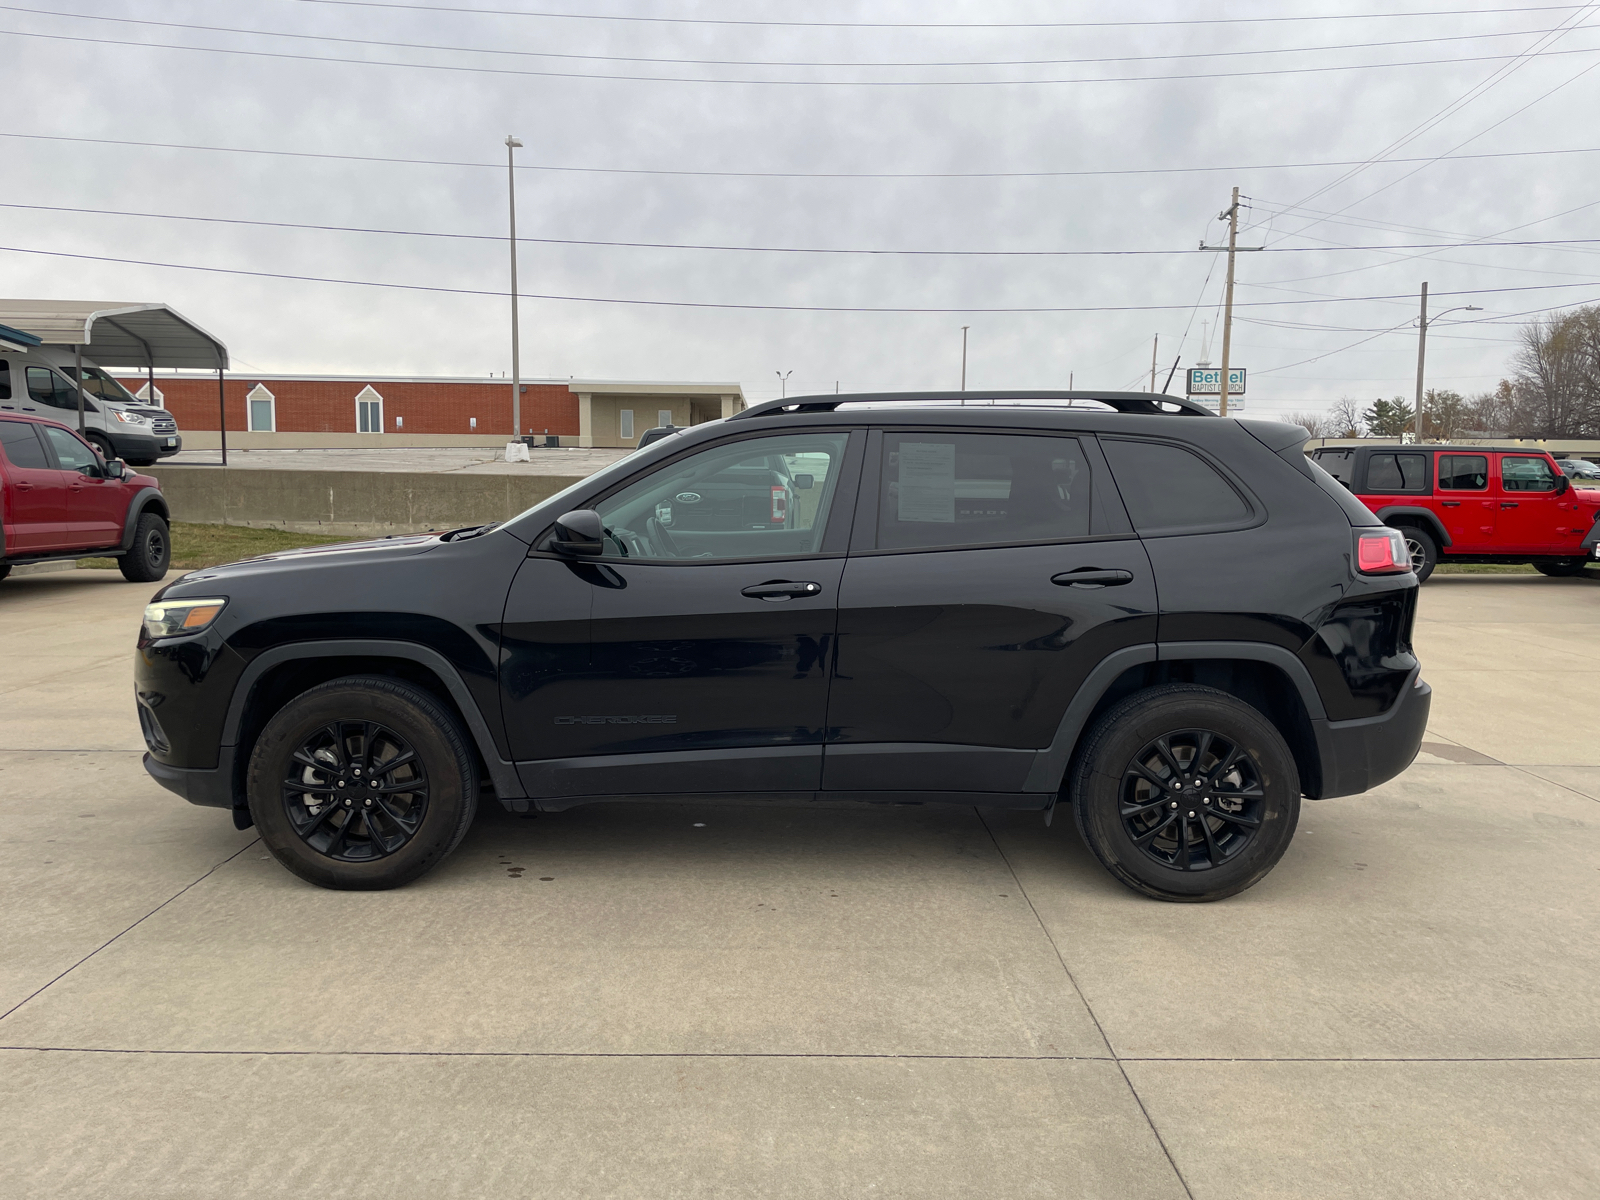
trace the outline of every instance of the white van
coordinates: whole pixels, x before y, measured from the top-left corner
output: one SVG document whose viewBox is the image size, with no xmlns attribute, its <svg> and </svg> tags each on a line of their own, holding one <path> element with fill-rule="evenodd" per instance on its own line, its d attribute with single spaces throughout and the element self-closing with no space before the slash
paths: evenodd
<svg viewBox="0 0 1600 1200">
<path fill-rule="evenodd" d="M 133 466 L 147 466 L 182 449 L 182 439 L 173 416 L 157 404 L 137 399 L 102 368 L 85 359 L 82 364 L 83 386 L 83 434 L 107 459 L 120 458 Z M 54 419 L 77 429 L 80 397 L 72 380 L 76 369 L 72 349 L 40 344 L 24 352 L 0 351 L 0 412 L 13 411 Z"/>
</svg>

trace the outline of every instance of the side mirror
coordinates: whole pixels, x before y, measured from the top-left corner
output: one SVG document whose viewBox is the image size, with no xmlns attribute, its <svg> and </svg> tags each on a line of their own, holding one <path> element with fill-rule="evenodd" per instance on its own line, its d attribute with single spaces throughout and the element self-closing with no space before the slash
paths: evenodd
<svg viewBox="0 0 1600 1200">
<path fill-rule="evenodd" d="M 113 458 L 106 461 L 105 470 L 106 477 L 114 479 L 123 479 L 127 474 L 126 464 L 119 458 Z"/>
<path fill-rule="evenodd" d="M 1565 494 L 1571 486 L 1571 479 L 1563 473 L 1558 476 L 1555 490 L 1557 495 Z"/>
<path fill-rule="evenodd" d="M 600 556 L 604 548 L 604 531 L 602 521 L 598 513 L 592 510 L 574 510 L 556 519 L 554 536 L 549 544 L 551 549 L 559 553 L 578 556 Z"/>
<path fill-rule="evenodd" d="M 814 487 L 814 476 L 811 474 L 797 474 L 793 476 L 793 484 L 796 490 L 808 490 Z"/>
</svg>

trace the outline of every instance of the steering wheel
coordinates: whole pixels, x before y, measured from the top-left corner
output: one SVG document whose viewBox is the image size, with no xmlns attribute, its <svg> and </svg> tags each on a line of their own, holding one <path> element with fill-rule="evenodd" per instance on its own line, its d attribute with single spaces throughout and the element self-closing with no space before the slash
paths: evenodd
<svg viewBox="0 0 1600 1200">
<path fill-rule="evenodd" d="M 673 539 L 671 534 L 656 517 L 652 516 L 647 519 L 646 526 L 647 534 L 654 547 L 665 557 L 681 557 L 678 547 Z"/>
</svg>

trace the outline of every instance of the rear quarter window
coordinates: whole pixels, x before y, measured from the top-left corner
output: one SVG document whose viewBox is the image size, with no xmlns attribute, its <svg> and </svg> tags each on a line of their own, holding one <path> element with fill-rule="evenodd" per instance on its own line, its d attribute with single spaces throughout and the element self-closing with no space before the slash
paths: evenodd
<svg viewBox="0 0 1600 1200">
<path fill-rule="evenodd" d="M 1139 533 L 1153 535 L 1237 528 L 1250 522 L 1254 515 L 1250 505 L 1230 481 L 1197 453 L 1175 444 L 1104 438 L 1102 444 L 1131 521 Z"/>
<path fill-rule="evenodd" d="M 1428 487 L 1427 454 L 1417 452 L 1373 452 L 1368 459 L 1365 491 L 1372 493 L 1395 494 L 1414 494 L 1427 493 Z"/>
</svg>

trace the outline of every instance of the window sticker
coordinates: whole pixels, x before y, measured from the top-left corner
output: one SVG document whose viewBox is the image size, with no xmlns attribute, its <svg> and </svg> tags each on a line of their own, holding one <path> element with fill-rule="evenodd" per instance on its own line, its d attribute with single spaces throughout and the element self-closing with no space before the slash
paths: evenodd
<svg viewBox="0 0 1600 1200">
<path fill-rule="evenodd" d="M 901 442 L 898 448 L 899 470 L 897 519 L 902 522 L 955 523 L 955 443 Z"/>
</svg>

